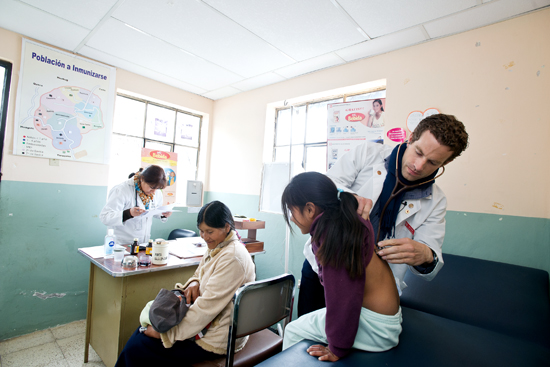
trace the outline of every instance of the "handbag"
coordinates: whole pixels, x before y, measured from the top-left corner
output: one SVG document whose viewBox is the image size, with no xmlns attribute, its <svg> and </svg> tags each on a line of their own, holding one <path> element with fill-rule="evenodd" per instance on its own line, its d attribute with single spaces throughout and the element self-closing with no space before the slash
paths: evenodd
<svg viewBox="0 0 550 367">
<path fill-rule="evenodd" d="M 181 290 L 177 289 L 170 291 L 166 289 L 162 288 L 159 292 L 152 304 L 149 311 L 149 319 L 154 329 L 161 333 L 167 332 L 169 330 L 173 327 L 179 324 L 189 309 L 185 296 Z"/>
</svg>

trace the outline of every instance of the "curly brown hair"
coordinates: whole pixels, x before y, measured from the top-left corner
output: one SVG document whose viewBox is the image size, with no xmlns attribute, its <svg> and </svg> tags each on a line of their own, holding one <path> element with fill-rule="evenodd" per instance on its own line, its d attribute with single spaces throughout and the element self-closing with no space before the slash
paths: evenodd
<svg viewBox="0 0 550 367">
<path fill-rule="evenodd" d="M 430 131 L 440 144 L 449 147 L 453 153 L 449 159 L 444 163 L 449 163 L 461 154 L 468 147 L 468 134 L 465 129 L 464 125 L 461 121 L 457 120 L 455 116 L 443 114 L 435 114 L 423 119 L 415 129 L 411 135 L 410 139 L 410 143 L 412 143 L 419 139 L 425 131 Z"/>
</svg>

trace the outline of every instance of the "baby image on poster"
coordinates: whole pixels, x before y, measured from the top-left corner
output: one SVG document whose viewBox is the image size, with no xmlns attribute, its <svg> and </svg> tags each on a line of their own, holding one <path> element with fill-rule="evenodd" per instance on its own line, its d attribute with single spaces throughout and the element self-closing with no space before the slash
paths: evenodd
<svg viewBox="0 0 550 367">
<path fill-rule="evenodd" d="M 176 179 L 176 175 L 174 171 L 172 169 L 166 168 L 165 167 L 165 171 L 167 179 L 167 186 L 171 186 L 171 185 L 175 184 Z"/>
</svg>

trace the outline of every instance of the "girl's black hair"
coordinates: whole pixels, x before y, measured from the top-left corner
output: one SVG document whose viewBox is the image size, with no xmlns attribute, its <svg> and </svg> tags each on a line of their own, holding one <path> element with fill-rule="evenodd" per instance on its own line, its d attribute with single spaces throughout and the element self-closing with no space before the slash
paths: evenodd
<svg viewBox="0 0 550 367">
<path fill-rule="evenodd" d="M 357 214 L 358 203 L 353 193 L 341 192 L 338 200 L 338 190 L 335 184 L 326 176 L 317 172 L 305 172 L 294 177 L 284 190 L 281 200 L 282 208 L 285 221 L 290 227 L 289 208 L 298 208 L 302 213 L 307 203 L 311 202 L 321 209 L 323 214 L 317 221 L 317 229 L 312 237 L 312 241 L 320 244 L 319 249 L 316 255 L 321 265 L 329 265 L 336 268 L 344 267 L 352 278 L 361 276 L 364 271 L 362 249 L 366 228 L 362 223 Z"/>
<path fill-rule="evenodd" d="M 152 165 L 147 167 L 143 172 L 139 173 L 141 178 L 145 182 L 152 187 L 156 189 L 163 189 L 166 187 L 167 183 L 166 175 L 164 169 L 161 167 L 156 165 Z"/>
<path fill-rule="evenodd" d="M 229 208 L 223 203 L 219 201 L 212 201 L 201 208 L 198 214 L 197 219 L 197 226 L 198 228 L 203 221 L 207 226 L 214 228 L 224 228 L 227 223 L 233 231 L 235 230 L 235 226 L 232 214 Z"/>
</svg>

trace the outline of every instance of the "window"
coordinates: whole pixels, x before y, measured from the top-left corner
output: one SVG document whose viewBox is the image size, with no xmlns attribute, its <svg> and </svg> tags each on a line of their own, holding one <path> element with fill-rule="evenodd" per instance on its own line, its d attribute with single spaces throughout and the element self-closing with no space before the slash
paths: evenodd
<svg viewBox="0 0 550 367">
<path fill-rule="evenodd" d="M 186 196 L 187 180 L 196 180 L 200 147 L 200 134 L 202 122 L 202 116 L 189 113 L 185 111 L 129 96 L 119 94 L 116 98 L 111 147 L 111 157 L 109 177 L 109 188 L 125 180 L 131 172 L 136 172 L 141 166 L 141 148 L 145 148 L 178 153 L 178 179 L 176 180 L 177 202 L 182 203 Z"/>
<path fill-rule="evenodd" d="M 315 101 L 308 102 L 277 109 L 275 116 L 275 129 L 272 162 L 291 162 L 292 177 L 302 172 L 315 171 L 326 174 L 327 158 L 327 104 L 355 101 L 378 98 L 385 98 L 386 89 L 372 92 L 349 95 L 342 95 Z"/>
<path fill-rule="evenodd" d="M 1 179 L 2 155 L 3 149 L 5 130 L 9 97 L 9 91 L 10 87 L 11 77 L 12 64 L 8 62 L 0 60 L 0 181 Z"/>
</svg>

